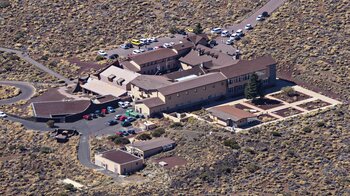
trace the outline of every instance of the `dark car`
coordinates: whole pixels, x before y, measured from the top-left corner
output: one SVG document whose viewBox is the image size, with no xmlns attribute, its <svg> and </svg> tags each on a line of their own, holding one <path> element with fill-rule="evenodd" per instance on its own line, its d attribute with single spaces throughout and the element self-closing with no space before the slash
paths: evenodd
<svg viewBox="0 0 350 196">
<path fill-rule="evenodd" d="M 125 119 L 125 121 L 132 122 L 136 120 L 136 118 L 132 117 L 127 117 L 127 119 Z"/>
<path fill-rule="evenodd" d="M 114 120 L 110 120 L 106 122 L 107 125 L 112 126 L 118 124 L 118 121 Z"/>
<path fill-rule="evenodd" d="M 262 17 L 269 17 L 269 13 L 267 11 L 263 11 L 265 12 L 262 12 L 261 16 L 262 14 Z"/>
<path fill-rule="evenodd" d="M 177 32 L 178 34 L 183 35 L 187 35 L 187 32 L 183 29 L 179 29 Z"/>
<path fill-rule="evenodd" d="M 117 54 L 113 54 L 109 56 L 109 59 L 116 59 L 120 56 Z"/>
<path fill-rule="evenodd" d="M 93 118 L 97 118 L 98 116 L 94 113 L 92 113 L 89 115 Z"/>
<path fill-rule="evenodd" d="M 129 121 L 125 121 L 120 124 L 124 127 L 132 126 L 131 125 L 131 123 Z"/>
<path fill-rule="evenodd" d="M 97 110 L 94 112 L 97 116 L 104 117 L 104 115 L 100 110 Z"/>
<path fill-rule="evenodd" d="M 133 129 L 129 129 L 127 132 L 130 134 L 136 134 L 135 130 Z"/>
</svg>

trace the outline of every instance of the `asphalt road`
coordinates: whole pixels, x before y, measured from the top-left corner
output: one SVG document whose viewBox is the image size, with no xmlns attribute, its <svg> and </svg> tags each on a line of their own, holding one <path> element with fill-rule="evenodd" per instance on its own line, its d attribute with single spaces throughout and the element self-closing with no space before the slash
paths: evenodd
<svg viewBox="0 0 350 196">
<path fill-rule="evenodd" d="M 74 82 L 72 81 L 71 81 L 67 78 L 56 72 L 52 70 L 40 63 L 29 57 L 28 54 L 24 53 L 21 51 L 12 49 L 4 48 L 0 47 L 0 51 L 2 51 L 16 53 L 17 56 L 31 64 L 37 67 L 47 73 L 61 80 L 62 80 L 68 84 L 72 84 Z"/>
<path fill-rule="evenodd" d="M 21 93 L 17 96 L 9 99 L 1 100 L 0 101 L 0 105 L 8 105 L 12 104 L 21 100 L 29 100 L 35 93 L 35 89 L 33 85 L 27 82 L 13 81 L 0 81 L 0 85 L 5 85 L 14 86 L 20 89 L 21 89 Z"/>
</svg>

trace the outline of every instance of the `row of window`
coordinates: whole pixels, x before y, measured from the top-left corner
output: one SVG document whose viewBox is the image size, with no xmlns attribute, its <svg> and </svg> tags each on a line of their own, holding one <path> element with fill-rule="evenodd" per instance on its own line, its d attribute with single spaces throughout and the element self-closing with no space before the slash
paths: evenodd
<svg viewBox="0 0 350 196">
<path fill-rule="evenodd" d="M 156 61 L 151 61 L 153 62 L 146 63 L 141 66 L 146 67 L 162 63 L 166 61 L 170 61 L 176 58 L 174 57 L 169 57 L 171 58 L 167 58 Z"/>
<path fill-rule="evenodd" d="M 240 82 L 244 81 L 249 80 L 251 76 L 253 73 L 249 73 L 247 74 L 246 74 L 239 76 L 232 78 L 234 79 L 229 79 L 229 84 L 237 83 Z M 265 73 L 265 70 L 264 70 L 259 71 Z"/>
<path fill-rule="evenodd" d="M 202 86 L 204 87 L 201 87 L 204 92 L 207 88 L 207 86 Z M 196 93 L 198 92 L 198 88 L 193 89 L 193 92 Z M 188 91 L 185 91 L 185 95 L 188 95 L 190 90 L 186 90 Z M 176 93 L 176 96 L 179 97 L 180 97 L 180 93 Z M 212 84 L 211 87 L 214 88 L 215 88 L 215 84 Z M 168 96 L 167 99 L 170 100 L 171 100 L 171 96 Z M 225 83 L 223 82 L 221 82 L 222 87 Z M 208 86 L 210 87 L 209 84 Z"/>
</svg>

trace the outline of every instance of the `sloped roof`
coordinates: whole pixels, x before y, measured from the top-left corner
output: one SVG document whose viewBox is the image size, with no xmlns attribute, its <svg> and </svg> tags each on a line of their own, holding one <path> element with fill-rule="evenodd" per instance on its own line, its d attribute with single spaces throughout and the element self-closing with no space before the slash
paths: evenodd
<svg viewBox="0 0 350 196">
<path fill-rule="evenodd" d="M 32 106 L 34 111 L 34 115 L 38 117 L 49 117 L 57 115 L 70 115 L 79 113 L 83 112 L 90 106 L 91 102 L 90 100 L 79 100 L 77 101 L 54 101 L 40 102 L 36 102 L 32 103 Z"/>
<path fill-rule="evenodd" d="M 211 114 L 221 119 L 225 120 L 230 119 L 236 121 L 247 118 L 252 118 L 257 116 L 253 114 L 237 108 L 233 106 L 225 105 L 224 106 L 220 106 L 212 108 L 208 110 Z"/>
<path fill-rule="evenodd" d="M 148 51 L 131 57 L 131 60 L 138 64 L 138 65 L 142 65 L 146 63 L 153 62 L 159 60 L 165 59 L 166 58 L 173 57 L 177 56 L 177 53 L 171 49 L 167 48 L 160 48 L 152 51 Z"/>
<path fill-rule="evenodd" d="M 124 164 L 133 161 L 142 160 L 142 159 L 134 155 L 133 155 L 121 150 L 111 150 L 102 153 L 102 157 L 112 161 L 119 164 Z"/>
<path fill-rule="evenodd" d="M 276 64 L 276 62 L 272 57 L 271 55 L 267 55 L 251 60 L 242 60 L 235 64 L 217 69 L 221 72 L 228 78 L 231 78 L 249 73 L 250 73 L 264 69 L 265 69 L 270 65 Z"/>
<path fill-rule="evenodd" d="M 219 72 L 214 72 L 216 73 L 210 73 L 196 77 L 196 78 L 179 82 L 175 82 L 172 84 L 168 86 L 164 87 L 158 89 L 160 93 L 161 93 L 166 96 L 167 95 L 173 94 L 179 92 L 195 88 L 205 85 L 210 84 L 221 81 L 225 80 L 226 78 L 224 75 Z"/>
<path fill-rule="evenodd" d="M 196 66 L 192 68 L 191 69 L 175 71 L 164 75 L 163 76 L 168 78 L 171 79 L 175 79 L 190 75 L 202 75 L 206 73 L 206 71 L 202 68 L 200 66 Z"/>
<path fill-rule="evenodd" d="M 151 90 L 160 88 L 164 86 L 170 85 L 171 83 L 168 78 L 162 76 L 156 75 L 140 75 L 130 82 L 132 84 L 136 85 L 136 86 L 145 90 Z"/>
</svg>

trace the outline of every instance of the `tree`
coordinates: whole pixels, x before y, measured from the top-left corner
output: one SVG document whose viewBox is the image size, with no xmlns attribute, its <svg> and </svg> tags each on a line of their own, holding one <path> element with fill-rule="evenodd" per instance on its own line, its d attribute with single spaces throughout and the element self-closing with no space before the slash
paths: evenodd
<svg viewBox="0 0 350 196">
<path fill-rule="evenodd" d="M 261 99 L 263 97 L 264 97 L 262 86 L 262 84 L 260 80 L 258 79 L 258 75 L 254 73 L 255 74 L 252 74 L 248 83 L 245 88 L 245 98 L 247 99 L 251 99 L 255 100 L 259 95 Z"/>
<path fill-rule="evenodd" d="M 53 120 L 48 120 L 46 123 L 49 128 L 54 128 L 55 124 L 55 121 Z"/>
<path fill-rule="evenodd" d="M 178 28 L 174 26 L 172 26 L 169 28 L 169 32 L 172 34 L 176 34 L 178 32 Z"/>
<path fill-rule="evenodd" d="M 130 143 L 129 139 L 121 137 L 117 137 L 114 141 L 114 143 L 118 145 L 121 144 L 129 144 Z"/>
<path fill-rule="evenodd" d="M 149 134 L 145 133 L 142 134 L 137 136 L 137 139 L 142 140 L 148 140 L 152 138 Z"/>
<path fill-rule="evenodd" d="M 193 32 L 196 34 L 202 34 L 203 33 L 203 29 L 200 23 L 198 23 L 195 25 L 195 29 L 194 27 Z"/>
<path fill-rule="evenodd" d="M 165 132 L 164 128 L 158 128 L 152 132 L 152 136 L 155 137 L 159 137 L 165 133 Z"/>
<path fill-rule="evenodd" d="M 291 87 L 287 86 L 289 87 L 284 87 L 280 90 L 282 90 L 282 93 L 286 94 L 287 96 L 291 97 L 296 95 L 296 91 L 292 88 L 294 87 Z"/>
</svg>

